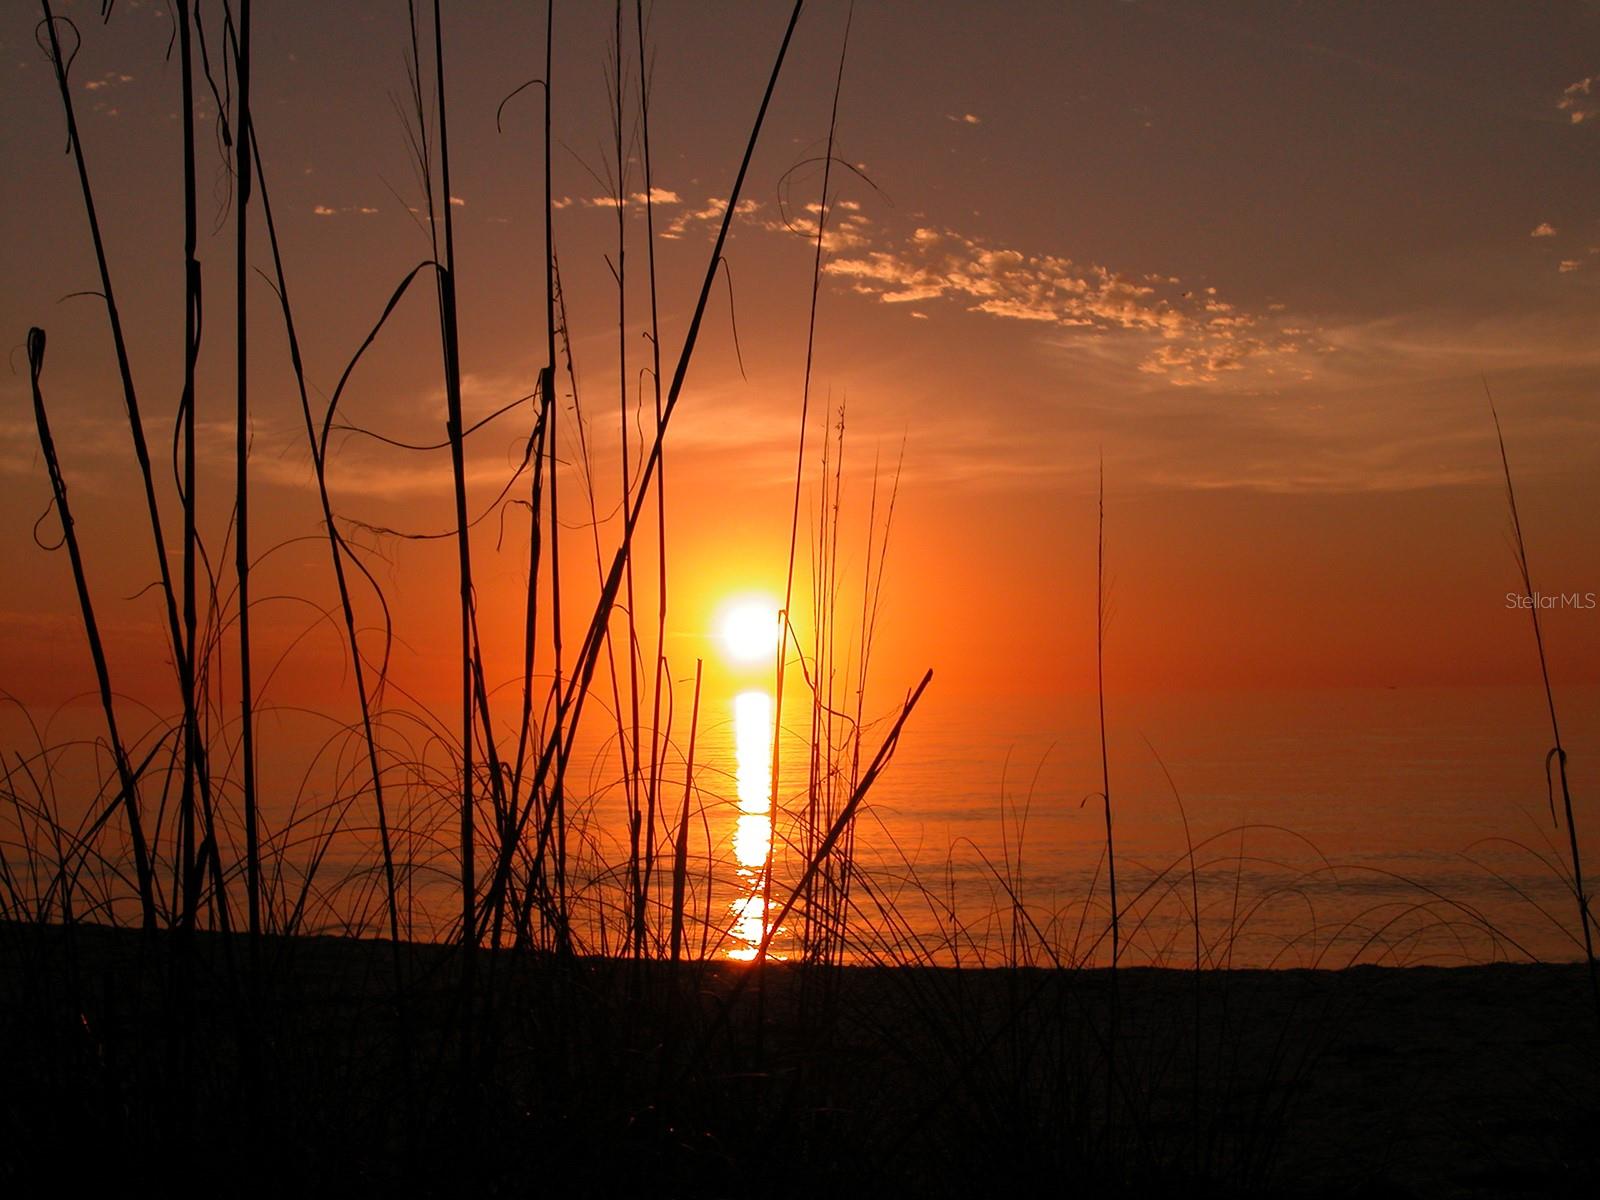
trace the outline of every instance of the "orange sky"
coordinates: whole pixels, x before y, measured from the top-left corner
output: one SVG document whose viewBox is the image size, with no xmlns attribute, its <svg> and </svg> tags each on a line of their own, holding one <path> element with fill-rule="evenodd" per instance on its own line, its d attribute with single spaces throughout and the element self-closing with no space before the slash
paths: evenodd
<svg viewBox="0 0 1600 1200">
<path fill-rule="evenodd" d="M 1537 584 L 1544 592 L 1599 593 L 1600 376 L 1600 18 L 1586 5 L 1371 10 L 1104 3 L 1007 7 L 1004 18 L 949 6 L 865 5 L 855 14 L 840 110 L 838 174 L 818 319 L 811 446 L 841 401 L 846 415 L 846 573 L 857 580 L 873 463 L 885 488 L 904 447 L 874 681 L 890 699 L 932 665 L 943 700 L 1080 690 L 1093 684 L 1095 470 L 1106 462 L 1109 686 L 1129 690 L 1530 682 L 1537 672 L 1526 615 L 1505 605 L 1517 583 L 1482 377 L 1500 402 Z M 3 322 L 14 350 L 0 405 L 0 689 L 46 707 L 90 684 L 65 561 L 32 542 L 49 488 L 35 450 L 21 343 L 30 323 L 51 335 L 44 381 L 120 684 L 159 708 L 169 706 L 149 556 L 102 308 L 75 293 L 98 286 L 54 87 L 24 8 L 0 24 L 6 158 Z M 708 648 L 710 616 L 729 592 L 783 588 L 813 250 L 806 239 L 845 8 L 818 3 L 803 18 L 727 251 L 742 370 L 720 281 L 667 448 L 672 595 L 667 652 L 679 679 Z M 312 381 L 325 397 L 395 284 L 428 250 L 401 116 L 405 27 L 388 5 L 282 5 L 257 14 L 256 115 Z M 523 93 L 495 132 L 498 100 L 543 67 L 543 12 L 487 2 L 447 13 L 468 420 L 532 391 L 544 351 L 537 92 Z M 123 0 L 105 26 L 87 4 L 66 5 L 85 33 L 72 80 L 143 396 L 162 468 L 180 375 L 181 241 L 176 79 L 164 6 Z M 777 6 L 657 5 L 652 120 L 664 351 L 672 362 L 784 15 Z M 607 10 L 557 10 L 555 221 L 602 517 L 617 501 L 615 208 L 607 205 Z M 269 289 L 253 289 L 257 545 L 284 544 L 263 565 L 258 636 L 271 660 L 332 597 L 316 517 L 298 411 Z M 199 400 L 205 533 L 220 568 L 232 471 L 231 226 L 214 110 L 201 103 L 202 259 L 210 304 Z M 436 324 L 425 288 L 405 304 L 352 383 L 345 416 L 399 440 L 436 442 L 444 423 Z M 453 548 L 369 538 L 397 616 L 399 680 L 444 705 L 453 691 Z M 394 529 L 440 531 L 450 524 L 448 456 L 404 453 L 344 434 L 332 470 L 341 514 Z M 477 527 L 480 614 L 492 670 L 516 675 L 527 519 L 511 508 Z M 1556 683 L 1600 682 L 1600 608 L 1546 614 Z M 525 405 L 472 439 L 473 512 L 488 505 L 514 468 L 532 411 Z M 340 655 L 327 625 L 300 644 L 272 688 L 284 703 L 317 699 Z M 647 362 L 642 207 L 628 208 L 630 380 Z M 592 534 L 564 530 L 571 639 L 595 584 Z M 569 464 L 562 493 L 578 517 L 581 477 Z M 252 264 L 271 269 L 259 229 Z M 643 186 L 635 155 L 624 192 Z M 599 530 L 609 560 L 616 520 Z"/>
</svg>

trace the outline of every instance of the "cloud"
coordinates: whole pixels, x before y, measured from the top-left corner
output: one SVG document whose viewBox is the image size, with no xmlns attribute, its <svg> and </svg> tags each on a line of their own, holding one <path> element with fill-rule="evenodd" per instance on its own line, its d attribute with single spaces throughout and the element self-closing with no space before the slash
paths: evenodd
<svg viewBox="0 0 1600 1200">
<path fill-rule="evenodd" d="M 973 311 L 984 312 L 992 315 L 1021 320 L 1054 322 L 1059 319 L 1057 313 L 1047 305 L 1035 305 L 1025 301 L 990 299 L 982 302 L 974 307 Z"/>
<path fill-rule="evenodd" d="M 1561 273 L 1567 273 L 1578 270 L 1582 264 L 1579 260 L 1560 260 L 1558 268 Z"/>
<path fill-rule="evenodd" d="M 981 118 L 971 113 L 966 113 L 961 115 L 946 114 L 946 119 L 951 122 L 970 125 L 977 125 L 982 123 Z"/>
<path fill-rule="evenodd" d="M 1058 255 L 994 246 L 948 229 L 917 227 L 897 245 L 886 245 L 880 236 L 867 246 L 869 230 L 864 219 L 841 231 L 860 245 L 827 261 L 824 271 L 855 292 L 890 305 L 944 298 L 974 313 L 1001 320 L 1022 321 L 1057 330 L 1061 338 L 1108 337 L 1116 339 L 1140 372 L 1180 385 L 1215 384 L 1227 376 L 1262 382 L 1273 376 L 1303 380 L 1310 372 L 1315 339 L 1308 329 L 1288 325 L 1280 312 L 1248 313 L 1218 296 L 1215 287 L 1184 291 L 1176 276 L 1149 273 L 1134 277 Z"/>
<path fill-rule="evenodd" d="M 1556 237 L 1557 230 L 1548 222 L 1542 222 L 1531 231 L 1530 236 L 1535 238 Z"/>
<path fill-rule="evenodd" d="M 314 215 L 321 216 L 331 216 L 336 214 L 337 210 L 328 206 L 319 204 L 313 208 Z"/>
<path fill-rule="evenodd" d="M 100 91 L 133 82 L 135 76 L 118 72 L 109 72 L 98 78 L 85 81 L 83 87 L 89 91 Z"/>
<path fill-rule="evenodd" d="M 992 404 L 944 403 L 941 397 L 870 403 L 849 414 L 856 444 L 893 449 L 909 437 L 902 483 L 947 484 L 986 490 L 1093 484 L 1094 456 L 1084 448 L 1104 445 L 1123 487 L 1291 494 L 1367 494 L 1447 486 L 1495 486 L 1498 469 L 1475 372 L 1479 364 L 1499 372 L 1499 354 L 1466 365 L 1444 362 L 1445 377 L 1406 371 L 1402 388 L 1381 369 L 1339 375 L 1290 393 L 1244 390 L 1221 395 L 1211 389 L 1169 386 L 1152 373 L 1131 373 L 1116 339 L 1095 335 L 1060 347 L 1072 364 L 1065 380 L 998 386 Z M 760 388 L 731 384 L 701 393 L 673 427 L 679 453 L 733 466 L 742 477 L 768 484 L 792 482 L 794 413 L 773 405 Z M 1518 376 L 1519 432 L 1552 447 L 1538 468 L 1559 475 L 1592 464 L 1600 416 L 1542 408 L 1530 378 Z M 1509 351 L 1519 332 L 1485 327 L 1469 331 Z M 1387 331 L 1402 338 L 1433 335 L 1409 324 Z M 870 469 L 872 454 L 846 460 L 845 471 Z"/>
<path fill-rule="evenodd" d="M 322 204 L 314 205 L 312 212 L 315 216 L 326 217 L 342 214 L 355 215 L 376 215 L 380 210 L 376 207 L 365 205 L 358 205 L 344 206 L 337 208 Z"/>
<path fill-rule="evenodd" d="M 51 414 L 52 436 L 58 446 L 71 446 L 72 461 L 80 465 L 69 475 L 75 497 L 81 491 L 97 496 L 118 496 L 118 472 L 128 461 L 128 427 L 126 417 L 102 413 L 71 411 L 64 405 L 62 411 Z M 0 474 L 42 469 L 37 447 L 37 430 L 30 414 L 25 420 L 0 419 Z M 226 420 L 196 420 L 196 443 L 202 463 L 228 461 L 233 452 L 235 433 L 232 417 Z M 9 406 L 12 397 L 0 388 L 0 403 Z"/>
<path fill-rule="evenodd" d="M 465 207 L 466 201 L 458 196 L 450 196 L 450 204 L 454 206 Z"/>
<path fill-rule="evenodd" d="M 1557 103 L 1557 108 L 1568 113 L 1570 122 L 1575 125 L 1580 124 L 1600 116 L 1600 98 L 1595 95 L 1595 84 L 1600 81 L 1600 76 L 1590 76 L 1576 82 L 1564 89 L 1562 97 Z"/>
<path fill-rule="evenodd" d="M 830 214 L 823 235 L 824 252 L 831 254 L 843 250 L 868 246 L 871 221 L 860 212 L 858 203 L 840 200 L 830 205 Z M 775 216 L 761 222 L 762 227 L 771 232 L 787 233 L 813 243 L 817 240 L 820 208 L 818 201 L 805 204 L 798 213 L 785 206 Z M 910 299 L 919 297 L 901 296 L 897 299 Z"/>
<path fill-rule="evenodd" d="M 627 199 L 627 204 L 643 206 L 647 199 L 655 206 L 669 206 L 681 203 L 678 193 L 672 190 L 652 185 L 648 198 L 643 191 L 632 192 Z M 613 195 L 604 195 L 581 200 L 585 207 L 615 209 L 623 206 L 622 200 Z M 556 207 L 566 207 L 565 203 Z"/>
<path fill-rule="evenodd" d="M 370 453 L 359 453 L 348 441 L 339 446 L 337 455 L 330 456 L 329 484 L 340 518 L 373 526 L 384 518 L 369 511 L 339 509 L 338 501 L 435 499 L 448 495 L 455 479 L 450 461 L 439 457 L 393 456 L 386 460 Z M 308 453 L 284 458 L 262 455 L 252 459 L 252 470 L 263 483 L 300 491 L 311 491 L 316 485 Z M 465 476 L 469 488 L 492 495 L 501 488 L 512 471 L 500 463 L 476 462 L 467 465 Z"/>
<path fill-rule="evenodd" d="M 1321 374 L 1323 383 L 1366 386 L 1381 381 L 1408 386 L 1423 381 L 1460 378 L 1470 381 L 1484 375 L 1501 378 L 1544 372 L 1590 375 L 1600 364 L 1600 323 L 1587 310 L 1568 306 L 1520 313 L 1504 312 L 1474 316 L 1420 311 L 1323 326 L 1318 333 L 1318 340 L 1337 351 L 1327 356 Z"/>
<path fill-rule="evenodd" d="M 661 237 L 671 240 L 682 238 L 692 227 L 704 227 L 709 231 L 712 224 L 720 224 L 729 205 L 726 199 L 713 197 L 706 200 L 699 209 L 687 209 L 675 217 L 661 233 Z M 760 202 L 747 198 L 739 201 L 736 210 L 736 216 L 750 218 L 762 207 Z M 674 202 L 679 202 L 674 192 Z"/>
</svg>

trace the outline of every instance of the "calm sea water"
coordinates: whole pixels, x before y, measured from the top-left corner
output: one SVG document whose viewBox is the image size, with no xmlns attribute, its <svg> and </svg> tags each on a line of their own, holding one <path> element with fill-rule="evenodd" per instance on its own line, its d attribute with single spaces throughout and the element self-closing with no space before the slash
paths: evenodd
<svg viewBox="0 0 1600 1200">
<path fill-rule="evenodd" d="M 1565 827 L 1552 821 L 1543 766 L 1551 741 L 1542 691 L 1516 688 L 1307 691 L 1112 697 L 1109 754 L 1122 961 L 1192 964 L 1196 953 L 1193 909 L 1198 898 L 1201 960 L 1242 965 L 1335 965 L 1350 961 L 1469 961 L 1580 957 Z M 1005 956 L 1109 962 L 1110 909 L 1098 736 L 1092 697 L 988 704 L 966 711 L 948 700 L 914 714 L 893 763 L 869 794 L 858 821 L 855 854 L 866 881 L 852 892 L 850 951 L 863 958 L 995 961 Z M 771 759 L 741 765 L 770 729 L 770 711 L 760 710 L 761 735 L 742 736 L 731 697 L 707 697 L 697 780 L 708 808 L 698 847 L 711 843 L 717 901 L 732 931 L 720 952 L 743 953 L 760 935 L 765 796 L 748 781 L 765 777 Z M 1600 687 L 1558 691 L 1571 787 L 1592 877 L 1600 878 Z M 805 789 L 803 744 L 788 738 L 772 892 L 780 900 L 801 869 L 790 812 Z M 791 918 L 773 939 L 776 953 L 794 953 L 800 923 Z M 868 754 L 882 738 L 882 729 L 867 731 Z"/>
<path fill-rule="evenodd" d="M 1349 961 L 1448 962 L 1581 957 L 1565 826 L 1552 819 L 1543 768 L 1551 737 L 1542 692 L 1529 688 L 1261 692 L 1109 697 L 1109 747 L 1120 961 L 1188 965 L 1196 959 L 1196 901 L 1202 963 L 1243 965 L 1340 965 Z M 1110 961 L 1110 891 L 1094 697 L 967 704 L 935 683 L 857 816 L 853 852 L 858 871 L 845 899 L 844 952 L 864 961 Z M 806 837 L 798 819 L 809 771 L 793 698 L 785 710 L 777 813 L 770 808 L 771 698 L 735 687 L 703 695 L 688 825 L 689 950 L 747 957 L 798 883 Z M 327 720 L 284 712 L 262 716 L 263 802 L 278 901 L 295 896 L 301 863 L 324 831 L 333 831 L 308 908 L 309 927 L 378 934 L 382 928 L 381 876 L 363 752 Z M 447 743 L 424 723 L 390 720 L 387 787 L 403 871 L 403 906 L 415 936 L 445 936 L 458 910 L 454 766 Z M 613 951 L 624 945 L 627 834 L 618 756 L 600 711 L 581 740 L 568 775 L 574 907 L 586 946 Z M 1600 883 L 1600 686 L 1558 688 L 1571 787 L 1590 879 Z M 110 773 L 92 745 L 98 718 L 90 705 L 59 715 L 44 738 L 61 749 L 41 779 L 69 826 Z M 665 768 L 656 842 L 666 852 L 686 794 L 683 755 L 673 752 Z M 773 933 L 772 952 L 795 955 L 804 921 L 794 912 Z M 664 929 L 671 857 L 662 858 L 655 877 L 656 925 Z M 11 752 L 24 752 L 32 736 L 13 708 L 4 731 Z M 863 734 L 864 755 L 875 753 L 888 725 L 881 719 Z M 238 813 L 237 787 L 218 794 L 224 824 Z M 778 833 L 770 880 L 766 852 L 774 824 Z M 848 792 L 848 757 L 834 796 Z"/>
</svg>

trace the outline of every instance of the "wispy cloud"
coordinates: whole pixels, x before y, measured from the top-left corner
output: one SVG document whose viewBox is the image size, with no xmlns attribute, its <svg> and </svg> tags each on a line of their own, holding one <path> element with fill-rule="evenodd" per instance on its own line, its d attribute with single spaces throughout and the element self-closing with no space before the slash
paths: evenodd
<svg viewBox="0 0 1600 1200">
<path fill-rule="evenodd" d="M 1557 231 L 1552 224 L 1547 221 L 1541 223 L 1531 231 L 1530 236 L 1534 238 L 1543 238 L 1556 236 Z"/>
<path fill-rule="evenodd" d="M 134 75 L 118 72 L 108 72 L 95 79 L 86 80 L 83 84 L 84 89 L 93 92 L 98 92 L 133 82 Z"/>
<path fill-rule="evenodd" d="M 969 112 L 962 115 L 946 114 L 946 120 L 956 123 L 970 125 L 977 125 L 982 123 L 982 119 L 976 115 Z"/>
<path fill-rule="evenodd" d="M 65 405 L 51 416 L 52 436 L 59 447 L 70 447 L 69 477 L 75 494 L 80 491 L 99 496 L 116 496 L 121 484 L 116 470 L 129 462 L 128 426 L 125 417 L 106 413 L 78 412 Z M 0 419 L 0 474 L 29 472 L 43 469 L 38 454 L 37 431 L 30 414 L 26 419 Z M 234 444 L 235 428 L 230 420 L 196 420 L 196 447 L 204 463 L 229 462 Z M 0 406 L 11 402 L 10 388 L 0 390 Z M 23 388 L 19 384 L 14 389 L 20 402 Z"/>
<path fill-rule="evenodd" d="M 642 191 L 631 193 L 626 200 L 629 205 L 645 205 L 647 198 L 654 206 L 673 206 L 681 203 L 678 193 L 669 189 L 653 186 L 648 196 Z M 622 200 L 612 194 L 582 199 L 583 206 L 595 208 L 618 208 L 623 206 Z M 565 207 L 567 204 L 559 204 L 555 207 Z"/>
<path fill-rule="evenodd" d="M 661 232 L 660 236 L 670 240 L 680 239 L 697 226 L 708 230 L 712 224 L 721 222 L 728 206 L 726 198 L 712 198 L 707 200 L 698 208 L 687 208 L 673 219 Z M 759 201 L 747 198 L 739 201 L 736 211 L 736 217 L 751 217 L 762 207 Z M 679 202 L 675 193 L 671 193 L 674 197 L 674 203 Z"/>
<path fill-rule="evenodd" d="M 881 238 L 858 253 L 840 254 L 825 265 L 827 272 L 857 292 L 891 305 L 945 298 L 976 314 L 1097 335 L 1124 335 L 1143 350 L 1137 369 L 1179 385 L 1211 384 L 1234 372 L 1303 377 L 1309 372 L 1302 354 L 1315 342 L 1307 330 L 1288 326 L 1279 312 L 1247 313 L 1217 295 L 1217 288 L 1185 289 L 1175 276 L 1155 274 L 1129 275 L 1061 256 L 993 246 L 951 230 L 921 227 L 886 249 Z M 855 225 L 854 237 L 866 242 L 864 224 Z"/>
<path fill-rule="evenodd" d="M 1322 326 L 1318 337 L 1332 349 L 1321 371 L 1321 381 L 1331 386 L 1364 385 L 1378 380 L 1404 386 L 1429 380 L 1547 371 L 1591 373 L 1600 363 L 1600 321 L 1586 309 L 1572 307 L 1519 314 L 1504 312 L 1472 318 L 1434 313 L 1399 313 L 1371 319 Z"/>
<path fill-rule="evenodd" d="M 1590 76 L 1571 84 L 1564 90 L 1561 98 L 1557 103 L 1557 108 L 1567 113 L 1572 124 L 1577 125 L 1593 119 L 1600 115 L 1600 96 L 1596 96 L 1596 84 L 1600 82 L 1600 76 Z"/>
<path fill-rule="evenodd" d="M 358 452 L 351 442 L 340 445 L 338 455 L 330 462 L 329 487 L 337 501 L 434 499 L 448 495 L 455 477 L 447 457 L 397 454 L 384 458 L 374 454 Z M 301 491 L 312 491 L 316 485 L 309 454 L 298 454 L 280 459 L 263 455 L 252 460 L 252 469 L 263 483 Z M 464 479 L 475 494 L 493 495 L 503 486 L 512 470 L 499 463 L 478 461 L 467 465 Z M 381 523 L 370 511 L 339 509 L 340 515 L 367 524 Z"/>
</svg>

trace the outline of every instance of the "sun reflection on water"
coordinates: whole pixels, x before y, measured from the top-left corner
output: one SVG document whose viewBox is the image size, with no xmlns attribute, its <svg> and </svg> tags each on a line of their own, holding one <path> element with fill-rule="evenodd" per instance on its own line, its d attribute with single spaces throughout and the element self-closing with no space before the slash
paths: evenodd
<svg viewBox="0 0 1600 1200">
<path fill-rule="evenodd" d="M 733 916 L 732 935 L 735 945 L 728 951 L 730 959 L 753 960 L 766 931 L 764 912 L 771 843 L 771 780 L 774 720 L 772 697 L 764 691 L 754 690 L 740 693 L 733 700 L 735 735 L 735 777 L 739 813 L 733 836 L 733 847 L 742 894 L 730 907 Z"/>
</svg>

